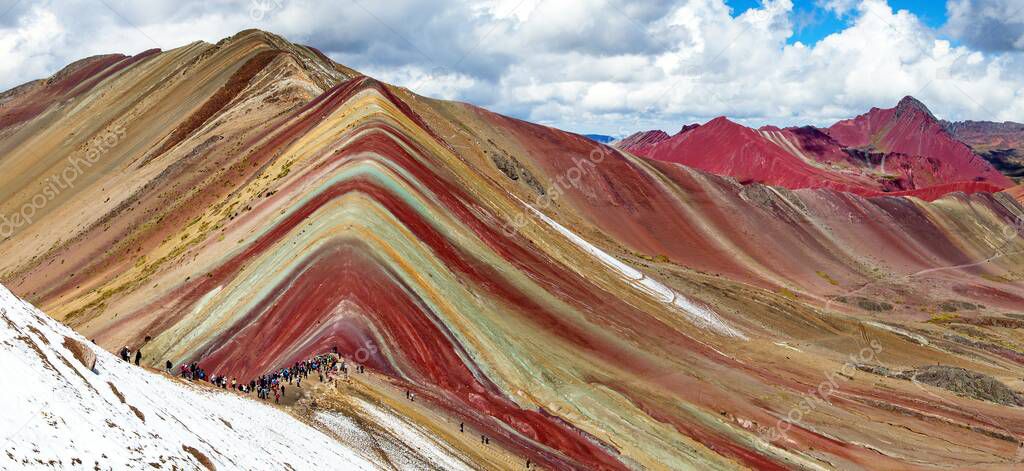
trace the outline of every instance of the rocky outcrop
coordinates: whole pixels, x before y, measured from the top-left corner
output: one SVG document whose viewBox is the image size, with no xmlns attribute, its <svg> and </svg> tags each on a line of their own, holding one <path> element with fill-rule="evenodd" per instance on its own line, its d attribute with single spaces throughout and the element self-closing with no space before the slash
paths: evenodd
<svg viewBox="0 0 1024 471">
<path fill-rule="evenodd" d="M 64 337 L 63 346 L 68 349 L 77 360 L 89 371 L 94 371 L 96 362 L 96 354 L 91 348 L 79 340 L 69 337 Z"/>
<path fill-rule="evenodd" d="M 1011 389 L 1003 383 L 987 375 L 962 368 L 942 365 L 932 365 L 910 370 L 894 371 L 884 366 L 872 365 L 856 365 L 859 370 L 886 377 L 917 382 L 923 384 L 944 389 L 965 397 L 1010 406 L 1024 406 L 1024 395 Z"/>
</svg>

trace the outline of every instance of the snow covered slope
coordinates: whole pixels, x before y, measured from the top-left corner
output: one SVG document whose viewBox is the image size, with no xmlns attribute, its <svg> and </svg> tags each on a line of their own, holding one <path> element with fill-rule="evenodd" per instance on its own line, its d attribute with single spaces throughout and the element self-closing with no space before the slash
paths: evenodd
<svg viewBox="0 0 1024 471">
<path fill-rule="evenodd" d="M 3 403 L 0 407 L 0 469 L 139 469 L 157 467 L 164 469 L 377 469 L 375 464 L 360 457 L 359 451 L 348 447 L 279 410 L 232 393 L 206 389 L 170 379 L 124 363 L 48 317 L 0 285 L 0 386 Z M 72 351 L 76 344 L 96 354 L 95 371 L 90 371 Z"/>
</svg>

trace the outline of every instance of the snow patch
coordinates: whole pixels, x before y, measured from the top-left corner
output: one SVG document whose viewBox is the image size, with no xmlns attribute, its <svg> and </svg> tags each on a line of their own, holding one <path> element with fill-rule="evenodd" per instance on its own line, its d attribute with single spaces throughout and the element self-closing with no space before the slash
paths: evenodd
<svg viewBox="0 0 1024 471">
<path fill-rule="evenodd" d="M 53 320 L 0 286 L 0 372 L 3 403 L 0 409 L 0 469 L 62 468 L 141 469 L 157 464 L 163 469 L 203 469 L 199 458 L 185 449 L 192 448 L 220 469 L 377 469 L 383 466 L 360 456 L 359 452 L 278 409 L 231 392 L 209 389 L 172 379 L 125 363 Z M 63 345 L 65 336 L 83 343 L 97 354 L 96 371 L 87 370 Z"/>
<path fill-rule="evenodd" d="M 357 423 L 348 417 L 333 412 L 317 412 L 315 419 L 340 436 L 347 442 L 362 443 L 372 443 L 381 452 L 388 456 L 388 460 L 403 469 L 424 469 L 469 470 L 473 469 L 457 457 L 458 453 L 445 443 L 433 439 L 430 432 L 420 426 L 367 401 L 356 399 L 355 403 L 375 423 L 390 431 L 391 437 L 370 436 L 369 431 L 361 429 Z"/>
<path fill-rule="evenodd" d="M 698 324 L 711 329 L 721 334 L 746 340 L 746 335 L 729 325 L 712 310 L 691 300 L 660 282 L 644 274 L 590 243 L 570 230 L 533 207 L 527 204 L 526 206 L 540 219 L 563 235 L 580 248 L 597 259 L 604 265 L 620 274 L 635 289 L 656 300 L 688 315 L 690 319 Z"/>
</svg>

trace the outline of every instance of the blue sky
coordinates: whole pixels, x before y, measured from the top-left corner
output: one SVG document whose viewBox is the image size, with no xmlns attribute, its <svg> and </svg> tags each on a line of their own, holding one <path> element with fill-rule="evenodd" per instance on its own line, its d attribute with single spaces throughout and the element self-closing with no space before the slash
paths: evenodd
<svg viewBox="0 0 1024 471">
<path fill-rule="evenodd" d="M 791 43 L 799 41 L 805 44 L 813 44 L 828 35 L 845 29 L 854 18 L 850 13 L 840 16 L 822 6 L 824 2 L 820 0 L 793 0 L 794 7 L 793 18 L 795 25 L 794 34 L 789 41 Z M 946 2 L 942 0 L 889 0 L 889 5 L 895 10 L 908 10 L 920 19 L 927 26 L 937 29 L 943 26 L 946 22 L 947 17 Z M 726 4 L 733 8 L 734 15 L 738 15 L 752 8 L 762 8 L 762 0 L 726 0 Z"/>
</svg>

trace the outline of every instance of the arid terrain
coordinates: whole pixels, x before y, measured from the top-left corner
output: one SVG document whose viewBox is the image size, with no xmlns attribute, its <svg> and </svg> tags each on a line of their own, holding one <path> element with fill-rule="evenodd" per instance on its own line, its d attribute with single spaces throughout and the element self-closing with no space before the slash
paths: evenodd
<svg viewBox="0 0 1024 471">
<path fill-rule="evenodd" d="M 678 132 L 640 135 L 612 146 L 466 104 L 423 97 L 333 62 L 317 50 L 259 30 L 247 30 L 214 44 L 198 42 L 173 50 L 87 58 L 0 97 L 0 284 L 106 351 L 142 349 L 144 367 L 190 364 L 243 381 L 335 349 L 367 372 L 344 382 L 313 382 L 294 403 L 270 412 L 255 399 L 218 398 L 292 420 L 341 462 L 393 468 L 558 469 L 1017 469 L 1024 465 L 1024 212 L 1020 188 L 912 98 L 827 128 L 747 128 L 723 118 Z M 201 388 L 105 358 L 96 367 L 132 382 L 132 395 L 169 387 Z M 81 459 L 91 465 L 89 451 L 55 454 L 24 440 L 3 445 L 9 462 Z M 209 460 L 231 467 L 228 438 L 221 442 L 185 441 Z M 26 325 L 60 325 L 19 316 L 8 337 L 48 344 Z M 202 460 L 173 443 L 173 451 L 146 454 L 198 467 Z M 57 368 L 80 389 L 101 380 L 82 380 L 62 363 Z M 104 389 L 95 407 L 120 407 Z M 47 356 L 67 356 L 66 347 L 49 343 Z M 279 454 L 251 466 L 282 465 Z M 115 425 L 130 430 L 130 410 Z"/>
</svg>

